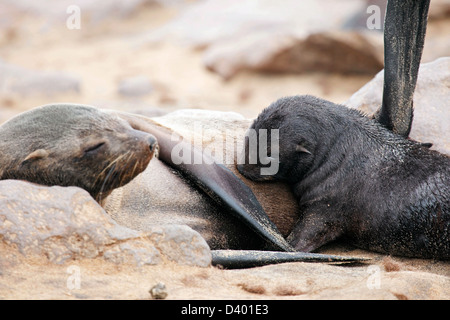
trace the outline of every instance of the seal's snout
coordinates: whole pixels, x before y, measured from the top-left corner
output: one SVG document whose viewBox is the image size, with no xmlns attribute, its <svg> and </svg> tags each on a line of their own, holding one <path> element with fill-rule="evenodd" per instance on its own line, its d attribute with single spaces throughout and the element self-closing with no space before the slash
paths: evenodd
<svg viewBox="0 0 450 320">
<path fill-rule="evenodd" d="M 236 167 L 239 173 L 240 173 L 245 176 L 245 166 L 242 164 L 237 164 Z"/>
<path fill-rule="evenodd" d="M 157 146 L 157 141 L 155 137 L 150 135 L 147 140 L 149 146 L 150 152 L 154 152 L 156 150 Z"/>
</svg>

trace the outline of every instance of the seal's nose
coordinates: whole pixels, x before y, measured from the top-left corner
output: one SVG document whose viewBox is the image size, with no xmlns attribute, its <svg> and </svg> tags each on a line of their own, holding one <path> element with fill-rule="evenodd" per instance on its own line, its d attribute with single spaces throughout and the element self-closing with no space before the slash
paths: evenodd
<svg viewBox="0 0 450 320">
<path fill-rule="evenodd" d="M 149 136 L 147 141 L 148 141 L 150 151 L 153 152 L 156 150 L 157 145 L 157 141 L 155 137 L 151 135 Z"/>
</svg>

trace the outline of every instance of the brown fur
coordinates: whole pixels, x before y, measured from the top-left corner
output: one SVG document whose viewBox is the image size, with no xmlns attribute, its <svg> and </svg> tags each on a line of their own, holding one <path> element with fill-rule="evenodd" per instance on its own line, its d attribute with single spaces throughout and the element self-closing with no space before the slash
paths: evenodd
<svg viewBox="0 0 450 320">
<path fill-rule="evenodd" d="M 153 155 L 157 140 L 149 134 L 132 129 L 127 122 L 113 115 L 105 113 L 94 107 L 70 104 L 54 104 L 36 108 L 16 116 L 0 126 L 0 180 L 9 179 L 20 179 L 44 185 L 77 186 L 86 190 L 100 203 L 113 189 L 125 185 L 146 168 Z"/>
</svg>

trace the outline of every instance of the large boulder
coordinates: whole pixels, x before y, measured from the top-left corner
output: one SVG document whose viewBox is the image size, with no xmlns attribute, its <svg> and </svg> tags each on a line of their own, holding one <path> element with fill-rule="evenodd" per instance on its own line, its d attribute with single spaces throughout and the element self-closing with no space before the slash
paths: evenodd
<svg viewBox="0 0 450 320">
<path fill-rule="evenodd" d="M 242 70 L 301 73 L 311 71 L 374 74 L 383 68 L 382 33 L 378 30 L 350 30 L 347 21 L 355 15 L 361 15 L 367 19 L 366 6 L 362 1 L 347 0 L 338 2 L 329 0 L 307 0 L 301 1 L 291 0 L 283 1 L 282 5 L 275 1 L 233 0 L 215 0 L 196 3 L 186 10 L 172 22 L 153 33 L 153 39 L 165 39 L 169 36 L 174 36 L 190 46 L 205 48 L 203 62 L 207 68 L 226 78 L 230 78 Z"/>
<path fill-rule="evenodd" d="M 410 137 L 421 142 L 429 142 L 433 143 L 433 148 L 444 153 L 450 154 L 450 110 L 449 106 L 450 96 L 450 57 L 443 57 L 429 63 L 421 64 L 413 102 L 414 108 L 414 117 Z M 381 107 L 382 100 L 384 71 L 380 71 L 375 77 L 352 96 L 345 104 L 350 107 L 358 109 L 368 114 L 372 114 Z"/>
<path fill-rule="evenodd" d="M 22 181 L 10 180 L 0 181 L 0 243 L 17 249 L 24 255 L 28 257 L 34 255 L 45 256 L 53 263 L 63 263 L 72 259 L 95 258 L 100 257 L 118 264 L 126 263 L 140 266 L 148 264 L 152 265 L 163 263 L 166 259 L 183 265 L 209 266 L 211 261 L 211 254 L 208 246 L 202 237 L 187 226 L 177 225 L 155 225 L 144 231 L 140 232 L 121 226 L 114 222 L 98 203 L 93 200 L 87 192 L 77 187 L 41 186 Z"/>
<path fill-rule="evenodd" d="M 0 93 L 16 94 L 22 96 L 42 95 L 47 96 L 70 93 L 80 93 L 81 82 L 79 78 L 73 75 L 57 71 L 43 71 L 31 70 L 11 64 L 5 62 L 0 60 Z"/>
<path fill-rule="evenodd" d="M 204 64 L 210 70 L 216 72 L 226 79 L 230 78 L 242 70 L 250 70 L 268 72 L 298 73 L 311 72 L 374 74 L 383 68 L 383 54 L 381 38 L 377 35 L 356 31 L 351 32 L 350 31 L 326 31 L 314 33 L 308 35 L 274 34 L 256 33 L 236 40 L 224 41 L 209 48 L 204 55 Z"/>
</svg>

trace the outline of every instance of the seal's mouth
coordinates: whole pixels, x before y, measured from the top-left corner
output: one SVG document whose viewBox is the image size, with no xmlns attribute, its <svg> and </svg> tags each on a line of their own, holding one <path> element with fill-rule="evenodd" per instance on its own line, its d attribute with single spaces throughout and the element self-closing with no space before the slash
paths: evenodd
<svg viewBox="0 0 450 320">
<path fill-rule="evenodd" d="M 90 194 L 100 203 L 115 189 L 123 186 L 127 184 L 131 181 L 138 175 L 145 170 L 153 157 L 158 151 L 158 145 L 155 138 L 151 136 L 145 143 L 141 142 L 135 150 L 129 150 L 125 153 L 111 159 L 97 177 L 94 184 L 94 191 Z"/>
<path fill-rule="evenodd" d="M 277 180 L 274 175 L 261 175 L 260 172 L 260 167 L 256 165 L 249 165 L 238 164 L 236 167 L 239 173 L 240 173 L 245 177 L 253 181 L 262 182 L 273 181 Z"/>
</svg>

